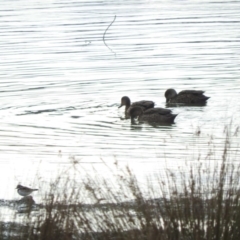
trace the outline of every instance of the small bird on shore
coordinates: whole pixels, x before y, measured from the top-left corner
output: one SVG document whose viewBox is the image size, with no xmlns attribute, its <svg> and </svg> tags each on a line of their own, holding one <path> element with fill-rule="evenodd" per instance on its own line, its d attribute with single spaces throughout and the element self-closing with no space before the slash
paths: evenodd
<svg viewBox="0 0 240 240">
<path fill-rule="evenodd" d="M 21 185 L 17 185 L 16 189 L 17 189 L 18 194 L 25 197 L 26 196 L 30 195 L 33 191 L 37 191 L 39 189 L 34 189 L 26 187 Z"/>
<path fill-rule="evenodd" d="M 131 103 L 131 101 L 129 97 L 125 96 L 124 95 L 121 99 L 121 105 L 118 107 L 121 108 L 123 106 L 125 106 L 125 114 L 128 115 L 129 115 L 129 112 L 132 107 L 136 107 L 137 106 L 139 107 L 144 111 L 151 108 L 154 108 L 155 103 L 153 101 L 145 100 L 135 102 Z"/>
</svg>

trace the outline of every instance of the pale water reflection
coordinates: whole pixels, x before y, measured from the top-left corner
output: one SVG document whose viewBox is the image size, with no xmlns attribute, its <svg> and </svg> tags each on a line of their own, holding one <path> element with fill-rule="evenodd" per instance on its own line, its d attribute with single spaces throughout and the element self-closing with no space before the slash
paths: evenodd
<svg viewBox="0 0 240 240">
<path fill-rule="evenodd" d="M 89 2 L 60 0 L 52 1 L 20 1 L 14 0 L 1 6 L 0 36 L 0 58 L 1 117 L 0 199 L 8 199 L 17 198 L 15 188 L 18 183 L 38 188 L 35 184 L 46 183 L 59 174 L 61 168 L 71 165 L 71 158 L 77 159 L 78 163 L 87 173 L 91 173 L 93 167 L 104 176 L 111 176 L 106 164 L 113 167 L 116 161 L 123 166 L 128 164 L 141 180 L 148 175 L 163 171 L 165 167 L 176 169 L 188 162 L 196 160 L 199 154 L 205 157 L 209 150 L 209 139 L 213 138 L 216 154 L 215 161 L 220 160 L 224 137 L 223 130 L 225 125 L 233 121 L 233 129 L 239 124 L 240 58 L 239 35 L 240 13 L 240 1 L 234 1 L 138 1 L 93 1 Z M 206 106 L 192 106 L 170 107 L 178 115 L 173 126 L 132 125 L 124 116 L 124 111 L 118 108 L 122 96 L 127 95 L 134 101 L 148 99 L 155 101 L 157 107 L 165 107 L 164 91 L 169 88 L 174 88 L 178 91 L 186 89 L 206 90 L 206 95 L 211 97 Z M 105 35 L 105 41 L 117 55 L 112 53 L 103 43 L 103 33 L 116 15 L 116 19 Z M 235 135 L 233 147 L 238 149 L 239 137 Z M 238 153 L 235 159 L 239 160 Z"/>
</svg>

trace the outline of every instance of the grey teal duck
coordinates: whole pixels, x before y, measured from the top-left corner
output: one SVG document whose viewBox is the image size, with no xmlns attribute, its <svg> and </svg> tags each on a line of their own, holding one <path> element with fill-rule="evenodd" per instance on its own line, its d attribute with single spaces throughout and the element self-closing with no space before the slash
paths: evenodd
<svg viewBox="0 0 240 240">
<path fill-rule="evenodd" d="M 184 90 L 178 93 L 174 90 L 176 89 L 167 89 L 165 93 L 166 103 L 175 103 L 194 104 L 205 104 L 206 102 L 210 97 L 208 97 L 204 95 L 204 91 L 198 90 Z"/>
<path fill-rule="evenodd" d="M 144 111 L 151 108 L 154 108 L 155 103 L 153 101 L 145 100 L 135 102 L 131 103 L 131 101 L 129 97 L 127 96 L 123 96 L 121 99 L 121 105 L 118 107 L 121 108 L 123 106 L 125 106 L 125 114 L 128 115 L 129 115 L 129 110 L 133 107 L 139 106 L 137 107 L 139 107 Z"/>
<path fill-rule="evenodd" d="M 129 110 L 129 114 L 132 122 L 133 123 L 135 118 L 138 117 L 139 122 L 146 122 L 158 124 L 166 123 L 170 124 L 174 123 L 174 119 L 176 118 L 177 114 L 172 114 L 172 112 L 170 109 L 160 108 L 153 108 L 143 111 L 141 107 L 135 106 L 137 107 L 133 107 Z"/>
</svg>

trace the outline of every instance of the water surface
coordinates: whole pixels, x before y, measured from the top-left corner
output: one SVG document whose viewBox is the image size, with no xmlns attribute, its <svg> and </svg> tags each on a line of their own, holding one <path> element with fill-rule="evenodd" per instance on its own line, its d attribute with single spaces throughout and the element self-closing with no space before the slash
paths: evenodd
<svg viewBox="0 0 240 240">
<path fill-rule="evenodd" d="M 0 156 L 1 176 L 0 199 L 18 198 L 14 188 L 19 183 L 30 186 L 47 183 L 59 173 L 61 168 L 72 164 L 72 159 L 78 161 L 78 166 L 89 173 L 94 167 L 99 174 L 111 177 L 111 172 L 105 165 L 113 166 L 116 161 L 122 166 L 129 165 L 142 182 L 146 176 L 163 171 L 166 166 L 171 169 L 185 166 L 186 162 L 197 161 L 199 155 L 207 161 L 220 161 L 224 138 L 223 127 L 233 121 L 233 129 L 239 124 L 240 58 L 240 39 L 239 30 L 240 20 L 240 1 L 138 1 L 67 1 L 63 0 L 49 1 L 33 1 L 15 0 L 2 5 L 0 12 L 0 58 L 1 119 Z M 173 112 L 179 114 L 174 124 L 170 126 L 132 125 L 128 119 L 124 119 L 124 110 L 118 108 L 122 96 L 127 95 L 134 101 L 145 99 L 154 100 L 157 107 L 165 107 L 164 91 L 168 88 L 174 88 L 178 91 L 185 89 L 205 90 L 207 96 L 211 97 L 206 106 L 198 107 L 183 106 L 176 108 L 172 107 Z M 239 138 L 237 134 L 233 139 L 233 151 L 238 148 Z M 209 148 L 214 148 L 215 155 L 208 158 Z M 105 31 L 115 16 L 116 20 L 104 35 Z M 111 49 L 107 48 L 103 41 L 103 35 L 106 43 Z M 236 162 L 240 158 L 236 153 Z"/>
</svg>

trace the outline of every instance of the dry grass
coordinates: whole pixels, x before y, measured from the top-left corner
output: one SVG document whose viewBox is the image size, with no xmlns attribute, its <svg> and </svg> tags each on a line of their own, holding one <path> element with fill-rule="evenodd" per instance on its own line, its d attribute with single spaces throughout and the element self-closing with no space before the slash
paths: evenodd
<svg viewBox="0 0 240 240">
<path fill-rule="evenodd" d="M 221 163 L 210 169 L 200 162 L 191 166 L 188 172 L 183 170 L 177 173 L 166 170 L 166 176 L 160 176 L 157 186 L 149 183 L 147 198 L 130 169 L 126 169 L 125 173 L 116 177 L 119 190 L 123 197 L 130 197 L 132 201 L 122 201 L 113 189 L 112 185 L 105 180 L 88 178 L 80 188 L 73 180 L 65 179 L 63 185 L 61 177 L 52 184 L 51 190 L 43 199 L 44 204 L 39 205 L 39 214 L 32 215 L 31 211 L 27 212 L 21 224 L 11 223 L 1 223 L 0 228 L 0 239 L 19 240 L 68 240 L 72 239 L 93 240 L 101 239 L 112 240 L 189 240 L 233 240 L 240 239 L 240 168 L 240 164 L 236 164 L 231 154 L 231 134 L 226 130 L 225 146 L 222 151 Z M 96 204 L 82 204 L 85 195 Z M 62 187 L 60 194 L 55 188 L 61 183 Z"/>
</svg>

